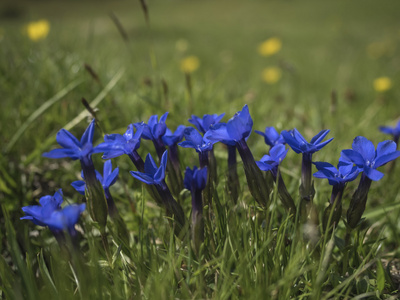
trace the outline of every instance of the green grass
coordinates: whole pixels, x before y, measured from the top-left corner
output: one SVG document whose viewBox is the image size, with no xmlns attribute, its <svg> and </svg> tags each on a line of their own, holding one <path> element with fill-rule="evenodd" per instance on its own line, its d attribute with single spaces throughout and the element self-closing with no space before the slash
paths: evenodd
<svg viewBox="0 0 400 300">
<path fill-rule="evenodd" d="M 22 206 L 33 204 L 41 197 L 62 188 L 67 202 L 73 203 L 83 201 L 69 184 L 79 177 L 80 167 L 78 161 L 42 159 L 41 154 L 56 145 L 55 133 L 65 126 L 78 137 L 88 125 L 81 98 L 98 101 L 97 114 L 105 133 L 123 132 L 130 122 L 148 121 L 149 116 L 169 111 L 168 126 L 187 125 L 190 114 L 226 113 L 225 122 L 247 102 L 254 121 L 254 129 L 262 130 L 267 126 L 275 126 L 281 130 L 296 127 L 309 139 L 321 129 L 330 129 L 334 141 L 315 156 L 315 160 L 336 163 L 342 149 L 350 148 L 353 138 L 360 134 L 376 143 L 389 138 L 378 131 L 378 125 L 394 125 L 399 115 L 400 80 L 399 57 L 400 42 L 399 1 L 338 1 L 334 2 L 304 1 L 160 1 L 149 1 L 150 27 L 146 23 L 139 1 L 119 1 L 34 1 L 2 3 L 0 7 L 0 130 L 2 138 L 0 146 L 1 259 L 0 266 L 1 296 L 6 299 L 34 299 L 41 297 L 68 299 L 136 298 L 159 299 L 184 298 L 304 299 L 379 298 L 397 298 L 399 245 L 399 164 L 381 180 L 372 184 L 363 226 L 352 234 L 350 246 L 344 250 L 345 225 L 342 221 L 334 234 L 325 234 L 315 227 L 316 242 L 303 234 L 304 229 L 288 216 L 276 198 L 268 211 L 259 210 L 247 189 L 244 173 L 239 165 L 242 192 L 238 206 L 231 205 L 225 194 L 226 150 L 216 144 L 216 154 L 220 167 L 219 202 L 209 208 L 215 215 L 211 237 L 216 241 L 214 246 L 207 240 L 200 258 L 190 252 L 190 241 L 176 239 L 162 210 L 156 206 L 142 186 L 127 173 L 135 168 L 124 156 L 113 161 L 121 170 L 119 180 L 112 192 L 131 234 L 131 247 L 120 250 L 111 233 L 108 241 L 114 257 L 113 264 L 108 264 L 95 226 L 86 212 L 82 218 L 78 253 L 60 247 L 48 230 L 20 220 Z M 281 168 L 289 193 L 298 198 L 301 158 L 291 150 Z M 200 60 L 200 68 L 192 74 L 193 104 L 191 112 L 184 74 L 179 69 L 180 60 L 187 55 L 196 55 Z M 43 18 L 49 20 L 51 29 L 47 38 L 37 42 L 30 41 L 22 29 L 27 23 Z M 261 57 L 257 52 L 258 44 L 275 35 L 283 41 L 282 51 L 270 57 Z M 316 180 L 316 205 L 320 218 L 332 190 L 326 181 Z M 273 86 L 261 80 L 262 69 L 274 66 L 282 68 L 282 79 Z M 257 161 L 268 151 L 262 138 L 253 133 L 248 142 Z M 373 80 L 382 76 L 390 77 L 394 86 L 386 92 L 380 94 L 373 89 Z M 189 149 L 181 149 L 182 166 L 197 164 L 197 155 Z M 366 49 L 373 43 L 385 43 L 384 53 L 379 57 L 371 57 Z M 358 181 L 348 184 L 343 204 L 346 210 Z M 110 17 L 110 11 L 116 15 L 129 38 L 124 40 Z M 149 151 L 155 153 L 150 142 L 143 141 L 139 152 L 144 157 Z M 347 250 L 350 254 L 348 272 L 343 272 L 342 264 Z M 190 199 L 186 192 L 183 203 L 186 214 L 190 215 Z M 90 65 L 99 78 L 97 82 L 85 69 L 84 64 Z M 272 214 L 271 228 L 263 228 L 263 222 L 268 214 Z M 168 102 L 162 87 L 163 79 L 168 85 Z M 335 108 L 331 99 L 331 91 L 338 93 Z M 95 156 L 95 163 L 101 170 L 101 157 Z M 95 138 L 97 143 L 103 140 L 98 130 Z M 187 43 L 187 49 L 179 49 L 178 43 Z M 17 18 L 10 15 L 11 9 L 18 12 Z"/>
</svg>

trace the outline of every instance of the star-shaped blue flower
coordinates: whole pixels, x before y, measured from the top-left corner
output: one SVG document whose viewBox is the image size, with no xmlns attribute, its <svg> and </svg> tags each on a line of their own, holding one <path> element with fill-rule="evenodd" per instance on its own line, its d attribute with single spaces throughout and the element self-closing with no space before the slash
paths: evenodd
<svg viewBox="0 0 400 300">
<path fill-rule="evenodd" d="M 94 148 L 92 143 L 93 139 L 95 124 L 95 120 L 92 121 L 85 131 L 80 140 L 80 141 L 68 131 L 62 128 L 57 134 L 56 139 L 58 143 L 62 148 L 54 149 L 49 152 L 44 153 L 42 156 L 55 159 L 69 157 L 74 160 L 78 159 L 83 160 L 89 158 L 91 154 L 101 152 L 101 150 Z"/>
<path fill-rule="evenodd" d="M 334 139 L 332 138 L 322 143 L 323 140 L 330 131 L 331 130 L 322 130 L 315 136 L 311 139 L 310 143 L 306 141 L 304 137 L 300 133 L 296 128 L 290 131 L 282 131 L 282 135 L 286 142 L 297 154 L 301 153 L 312 154 L 320 150 Z"/>
<path fill-rule="evenodd" d="M 165 123 L 168 115 L 168 111 L 166 113 L 162 115 L 158 122 L 158 116 L 154 115 L 149 118 L 148 124 L 143 124 L 143 122 L 139 123 L 135 123 L 134 125 L 137 130 L 140 126 L 144 126 L 142 136 L 142 138 L 150 140 L 155 141 L 161 138 L 166 132 L 167 127 Z"/>
<path fill-rule="evenodd" d="M 69 205 L 61 209 L 61 203 L 63 202 L 62 191 L 60 188 L 53 196 L 48 195 L 48 196 L 41 197 L 39 201 L 40 205 L 27 206 L 22 208 L 25 214 L 26 215 L 20 219 L 26 219 L 30 220 L 35 224 L 41 226 L 48 226 L 53 231 L 57 232 L 67 230 L 72 234 L 75 232 L 74 227 L 77 222 L 78 222 L 80 214 L 84 211 L 86 206 L 85 204 L 75 205 Z"/>
<path fill-rule="evenodd" d="M 255 130 L 256 133 L 261 135 L 264 137 L 265 141 L 265 143 L 271 147 L 272 147 L 278 144 L 286 144 L 285 140 L 282 135 L 277 132 L 275 128 L 271 126 L 272 127 L 267 127 L 265 128 L 265 132 L 260 132 L 262 131 Z"/>
<path fill-rule="evenodd" d="M 103 175 L 101 175 L 96 169 L 96 176 L 102 185 L 105 191 L 109 189 L 116 181 L 118 178 L 119 170 L 118 166 L 116 169 L 112 170 L 112 164 L 111 160 L 107 160 L 104 164 L 103 169 Z M 85 191 L 86 185 L 84 181 L 75 181 L 71 184 L 75 189 L 75 190 L 79 192 L 80 194 L 85 195 Z M 83 171 L 81 175 L 83 179 Z"/>
<path fill-rule="evenodd" d="M 337 168 L 329 163 L 325 162 L 314 162 L 314 164 L 319 171 L 312 175 L 317 178 L 328 179 L 330 185 L 335 186 L 342 186 L 346 183 L 352 181 L 356 179 L 359 173 L 357 166 L 353 166 L 353 163 L 344 161 L 339 161 Z"/>
<path fill-rule="evenodd" d="M 137 179 L 147 184 L 162 185 L 164 182 L 167 163 L 168 151 L 165 151 L 161 159 L 160 167 L 157 166 L 150 153 L 146 157 L 144 168 L 144 173 L 136 171 L 130 171 L 131 175 Z"/>
<path fill-rule="evenodd" d="M 195 128 L 191 127 L 187 127 L 184 131 L 184 135 L 186 140 L 180 143 L 179 142 L 179 146 L 186 148 L 192 148 L 196 150 L 196 152 L 201 153 L 207 152 L 212 150 L 213 146 L 213 144 L 218 142 L 214 140 L 210 140 L 205 137 L 202 137 L 202 136 Z"/>
<path fill-rule="evenodd" d="M 400 151 L 396 151 L 397 146 L 395 142 L 387 140 L 379 143 L 377 147 L 376 152 L 373 143 L 366 138 L 361 136 L 359 136 L 354 139 L 351 149 L 342 150 L 341 155 L 341 159 L 353 162 L 368 178 L 374 181 L 379 180 L 385 175 L 376 169 L 377 168 L 384 165 L 400 156 Z"/>
<path fill-rule="evenodd" d="M 110 134 L 104 136 L 104 142 L 100 144 L 95 149 L 100 152 L 104 152 L 103 159 L 109 159 L 114 158 L 120 156 L 124 154 L 130 155 L 140 147 L 140 139 L 142 135 L 144 128 L 144 123 L 139 123 L 135 125 L 137 130 L 134 134 L 133 124 L 128 125 L 126 132 L 123 135 L 119 134 Z"/>
<path fill-rule="evenodd" d="M 193 191 L 198 190 L 196 191 L 202 190 L 205 188 L 207 181 L 207 167 L 200 169 L 198 169 L 195 165 L 193 169 L 193 170 L 188 167 L 186 168 L 184 180 L 184 187 L 190 191 Z"/>
<path fill-rule="evenodd" d="M 219 123 L 220 120 L 224 117 L 225 113 L 221 114 L 222 115 L 212 114 L 213 115 L 206 114 L 201 118 L 194 115 L 191 116 L 191 119 L 187 120 L 192 124 L 195 125 L 195 126 L 200 132 L 204 134 L 209 130 L 210 126 Z"/>
<path fill-rule="evenodd" d="M 269 154 L 270 155 L 264 155 L 261 160 L 256 162 L 257 165 L 261 170 L 266 171 L 276 170 L 281 162 L 285 158 L 287 153 L 289 149 L 286 149 L 285 145 L 281 144 L 278 144 L 270 149 Z"/>
<path fill-rule="evenodd" d="M 235 145 L 242 141 L 246 141 L 250 135 L 252 130 L 253 122 L 252 118 L 251 118 L 247 104 L 246 104 L 241 111 L 237 112 L 226 124 L 222 123 L 219 123 L 210 127 L 210 130 L 206 132 L 205 137 L 206 138 L 217 142 L 221 142 L 228 145 Z"/>
</svg>

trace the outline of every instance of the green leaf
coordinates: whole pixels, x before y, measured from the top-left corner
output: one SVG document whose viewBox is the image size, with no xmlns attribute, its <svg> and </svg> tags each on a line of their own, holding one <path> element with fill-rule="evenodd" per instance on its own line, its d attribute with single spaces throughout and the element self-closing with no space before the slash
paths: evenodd
<svg viewBox="0 0 400 300">
<path fill-rule="evenodd" d="M 377 266 L 377 272 L 376 270 L 377 278 L 377 286 L 380 293 L 384 290 L 385 284 L 385 272 L 382 264 L 380 260 L 377 260 L 376 264 Z"/>
</svg>

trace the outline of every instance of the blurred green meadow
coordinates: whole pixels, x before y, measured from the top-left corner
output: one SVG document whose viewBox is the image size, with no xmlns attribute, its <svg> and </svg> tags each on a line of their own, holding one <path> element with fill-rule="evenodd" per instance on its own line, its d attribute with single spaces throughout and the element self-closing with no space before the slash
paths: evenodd
<svg viewBox="0 0 400 300">
<path fill-rule="evenodd" d="M 3 210 L 0 220 L 3 259 L 20 278 L 10 258 L 13 247 L 7 241 L 5 226 L 9 218 L 14 227 L 21 252 L 37 255 L 40 243 L 29 234 L 36 227 L 18 219 L 22 216 L 21 207 L 35 202 L 40 197 L 62 188 L 68 201 L 75 202 L 79 199 L 69 182 L 79 179 L 79 163 L 68 160 L 48 160 L 40 155 L 54 147 L 56 132 L 65 126 L 78 137 L 87 126 L 89 114 L 80 100 L 84 97 L 93 107 L 105 133 L 123 133 L 129 123 L 148 120 L 151 115 L 169 111 L 167 126 L 188 125 L 189 116 L 226 112 L 224 122 L 247 103 L 254 122 L 253 129 L 263 131 L 266 126 L 274 126 L 279 130 L 297 128 L 309 139 L 323 129 L 330 129 L 334 141 L 313 159 L 336 164 L 341 150 L 350 148 L 354 137 L 361 135 L 376 143 L 391 138 L 378 131 L 378 125 L 395 125 L 400 115 L 400 1 L 291 1 L 231 0 L 209 1 L 158 0 L 148 1 L 148 20 L 139 1 L 3 1 L 0 5 L 0 136 L 0 200 Z M 366 212 L 374 241 L 382 238 L 381 254 L 387 261 L 399 259 L 399 240 L 400 166 L 398 162 L 389 176 L 373 185 Z M 140 243 L 140 227 L 150 231 L 146 246 L 162 236 L 156 222 L 164 222 L 155 204 L 147 202 L 144 221 L 142 186 L 126 172 L 133 169 L 128 159 L 119 158 L 116 164 L 121 167 L 120 183 L 116 185 L 115 197 L 136 242 Z M 251 291 L 251 279 L 246 287 L 230 287 L 215 280 L 215 293 L 199 294 L 188 292 L 183 288 L 181 293 L 168 292 L 168 285 L 156 285 L 164 278 L 161 270 L 142 288 L 140 279 L 134 283 L 136 290 L 130 294 L 121 282 L 114 284 L 126 292 L 111 297 L 134 297 L 141 293 L 142 297 L 214 297 L 220 299 L 243 296 L 269 296 L 285 300 L 285 294 L 273 294 L 286 285 L 277 279 L 268 281 L 272 287 L 265 292 Z M 291 193 L 297 193 L 301 164 L 298 156 L 291 150 L 281 170 Z M 326 181 L 314 180 L 318 191 L 314 202 L 323 209 L 332 189 Z M 256 160 L 268 153 L 263 138 L 253 133 L 248 141 Z M 49 30 L 42 38 L 32 38 L 28 32 L 28 25 L 41 20 L 48 22 Z M 188 78 L 182 70 L 183 59 L 194 56 L 199 62 L 189 74 L 192 90 L 188 91 Z M 271 38 L 280 42 L 280 48 L 270 54 L 260 55 L 260 45 Z M 189 151 L 181 151 L 182 161 L 191 166 L 196 163 L 197 155 Z M 143 157 L 153 150 L 151 144 L 143 142 L 139 152 Z M 392 297 L 400 281 L 387 269 L 395 286 L 386 290 Z M 224 149 L 217 145 L 216 156 L 221 160 L 227 158 Z M 107 270 L 98 282 L 105 282 L 116 270 Z M 351 195 L 357 183 L 351 182 L 346 192 Z M 375 297 L 371 290 L 359 288 L 370 297 Z M 98 130 L 95 139 L 98 144 L 103 139 Z M 146 271 L 147 279 L 154 270 L 149 267 Z M 317 299 L 311 287 L 309 297 Z M 95 157 L 96 162 L 100 165 L 101 157 Z M 168 251 L 164 257 L 174 257 Z M 42 237 L 41 242 L 51 243 Z"/>
</svg>

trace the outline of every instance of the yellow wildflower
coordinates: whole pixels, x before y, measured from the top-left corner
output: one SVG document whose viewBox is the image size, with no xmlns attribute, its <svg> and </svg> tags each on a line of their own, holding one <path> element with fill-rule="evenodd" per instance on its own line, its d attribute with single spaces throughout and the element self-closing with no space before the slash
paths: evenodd
<svg viewBox="0 0 400 300">
<path fill-rule="evenodd" d="M 373 83 L 373 88 L 374 86 L 375 91 L 380 92 L 384 92 L 390 89 L 392 85 L 392 82 L 390 78 L 388 77 L 380 77 L 376 79 L 375 79 Z"/>
<path fill-rule="evenodd" d="M 38 40 L 46 38 L 48 34 L 50 29 L 50 25 L 48 21 L 44 19 L 42 19 L 36 22 L 30 22 L 27 26 L 26 28 L 28 36 L 32 41 L 38 41 Z"/>
<path fill-rule="evenodd" d="M 192 56 L 185 57 L 185 58 L 181 60 L 180 67 L 181 70 L 185 73 L 191 73 L 195 71 L 199 68 L 200 62 L 199 58 L 195 56 L 192 55 Z"/>
<path fill-rule="evenodd" d="M 262 72 L 262 78 L 266 83 L 270 84 L 274 84 L 280 80 L 282 73 L 280 69 L 276 67 L 267 67 L 269 68 L 265 68 Z"/>
<path fill-rule="evenodd" d="M 265 41 L 261 44 L 259 45 L 258 50 L 259 54 L 263 56 L 269 56 L 274 54 L 280 51 L 281 47 L 282 47 L 282 43 L 280 39 L 275 37 L 273 37 Z"/>
</svg>

